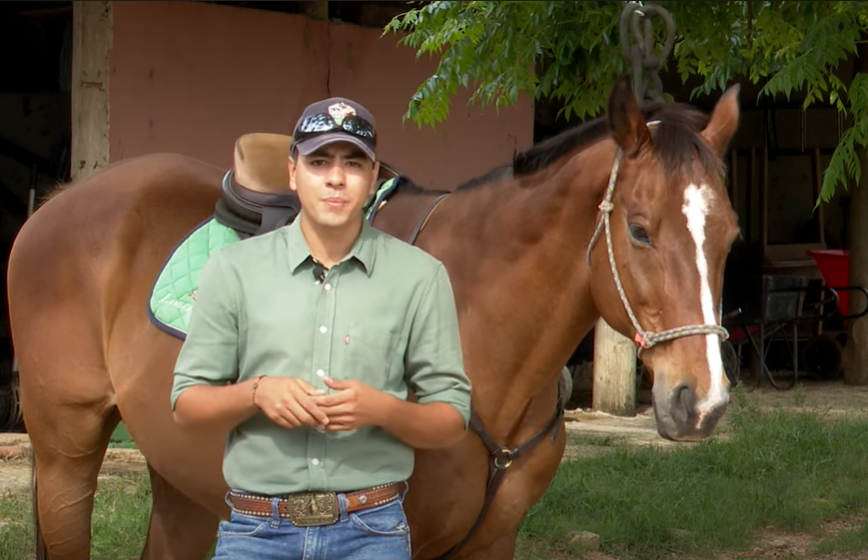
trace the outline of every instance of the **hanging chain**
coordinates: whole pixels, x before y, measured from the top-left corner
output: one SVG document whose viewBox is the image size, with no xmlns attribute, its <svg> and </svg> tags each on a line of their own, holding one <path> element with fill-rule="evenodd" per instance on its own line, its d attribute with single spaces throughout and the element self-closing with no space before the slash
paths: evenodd
<svg viewBox="0 0 868 560">
<path fill-rule="evenodd" d="M 639 100 L 661 100 L 663 91 L 662 82 L 659 75 L 659 70 L 673 48 L 675 37 L 675 27 L 673 18 L 664 8 L 654 5 L 642 5 L 636 2 L 627 2 L 621 16 L 620 39 L 623 54 L 631 62 L 632 78 L 634 92 Z M 654 32 L 650 16 L 657 15 L 665 22 L 667 35 L 659 58 L 654 52 Z"/>
<path fill-rule="evenodd" d="M 632 62 L 634 94 L 641 100 L 659 100 L 662 96 L 662 85 L 658 72 L 664 59 L 668 56 L 674 41 L 674 23 L 667 11 L 657 6 L 643 6 L 631 1 L 625 8 L 621 20 L 621 44 L 626 56 Z M 647 331 L 642 328 L 630 304 L 622 284 L 615 259 L 612 239 L 610 217 L 614 207 L 613 198 L 622 154 L 619 148 L 616 154 L 604 198 L 599 207 L 601 213 L 600 218 L 586 253 L 586 264 L 590 269 L 592 252 L 601 235 L 605 233 L 606 252 L 617 292 L 634 329 L 633 342 L 637 345 L 639 355 L 660 343 L 688 336 L 705 335 L 717 335 L 723 341 L 728 338 L 728 330 L 717 324 L 700 324 L 678 327 L 659 332 Z M 666 21 L 668 34 L 661 58 L 657 58 L 653 53 L 653 32 L 650 21 L 645 18 L 645 36 L 640 35 L 638 18 L 651 13 L 656 13 Z M 632 24 L 632 30 L 637 42 L 630 47 L 627 35 L 628 24 Z M 651 127 L 660 123 L 655 121 L 646 124 Z M 646 79 L 652 83 L 649 90 Z"/>
</svg>

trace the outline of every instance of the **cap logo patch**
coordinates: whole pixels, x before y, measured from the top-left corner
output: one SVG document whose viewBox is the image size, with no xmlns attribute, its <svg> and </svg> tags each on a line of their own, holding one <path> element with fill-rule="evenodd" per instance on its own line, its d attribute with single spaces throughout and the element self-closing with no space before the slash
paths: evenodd
<svg viewBox="0 0 868 560">
<path fill-rule="evenodd" d="M 329 106 L 328 112 L 338 126 L 342 125 L 343 121 L 348 117 L 356 115 L 355 109 L 348 105 L 342 102 Z"/>
</svg>

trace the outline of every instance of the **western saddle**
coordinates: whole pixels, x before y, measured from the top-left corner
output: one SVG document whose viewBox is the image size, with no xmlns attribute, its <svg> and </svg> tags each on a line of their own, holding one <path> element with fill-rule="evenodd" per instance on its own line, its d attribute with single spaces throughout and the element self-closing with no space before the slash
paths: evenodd
<svg viewBox="0 0 868 560">
<path fill-rule="evenodd" d="M 222 184 L 222 194 L 216 205 L 215 214 L 217 221 L 236 230 L 242 236 L 253 236 L 263 234 L 291 223 L 300 211 L 300 202 L 296 194 L 289 189 L 288 162 L 292 140 L 291 136 L 272 133 L 249 133 L 241 136 L 235 141 L 233 165 L 224 177 Z M 397 171 L 381 162 L 377 186 L 398 175 Z"/>
</svg>

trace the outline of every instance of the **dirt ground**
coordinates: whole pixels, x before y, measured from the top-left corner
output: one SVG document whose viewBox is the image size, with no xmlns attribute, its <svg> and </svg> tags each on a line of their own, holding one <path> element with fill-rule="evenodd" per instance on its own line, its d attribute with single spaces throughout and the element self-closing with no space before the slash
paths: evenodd
<svg viewBox="0 0 868 560">
<path fill-rule="evenodd" d="M 564 458 L 587 456 L 600 451 L 600 446 L 581 445 L 582 436 L 603 436 L 637 445 L 653 445 L 663 447 L 678 445 L 664 440 L 657 435 L 646 389 L 638 393 L 639 407 L 635 416 L 624 418 L 592 411 L 581 407 L 567 412 L 567 429 L 570 443 Z M 843 385 L 842 381 L 820 382 L 805 380 L 799 388 L 782 392 L 767 386 L 757 389 L 752 381 L 747 381 L 748 392 L 763 406 L 800 406 L 824 411 L 831 415 L 868 415 L 868 387 L 851 387 Z M 868 551 L 852 555 L 810 556 L 805 553 L 817 537 L 763 531 L 756 539 L 757 547 L 743 558 L 767 559 L 832 560 L 868 560 Z M 29 438 L 22 434 L 0 434 L 0 493 L 26 491 L 30 483 Z M 147 465 L 136 450 L 108 450 L 100 475 L 103 479 L 125 473 L 144 471 Z M 827 537 L 861 526 L 863 519 L 855 517 L 828 523 L 821 532 Z M 582 560 L 616 560 L 598 551 L 585 555 Z"/>
<path fill-rule="evenodd" d="M 29 439 L 26 434 L 0 434 L 0 494 L 19 491 L 26 491 L 30 484 L 30 468 Z M 105 478 L 133 472 L 141 472 L 146 470 L 146 464 L 140 453 L 135 450 L 108 450 L 101 470 L 100 477 Z"/>
<path fill-rule="evenodd" d="M 780 390 L 769 387 L 767 382 L 757 389 L 755 380 L 746 381 L 744 386 L 750 398 L 756 400 L 761 407 L 771 408 L 778 407 L 792 408 L 799 407 L 824 413 L 830 417 L 841 416 L 868 415 L 868 387 L 857 387 L 845 386 L 842 381 L 816 381 L 805 379 L 794 389 Z M 641 388 L 637 396 L 638 403 L 636 415 L 632 417 L 618 417 L 584 408 L 590 406 L 590 396 L 581 399 L 581 386 L 577 391 L 580 395 L 580 407 L 566 412 L 568 434 L 575 440 L 587 435 L 610 438 L 636 445 L 652 445 L 665 447 L 685 445 L 662 439 L 657 433 L 650 404 L 650 392 L 647 387 Z M 599 446 L 580 446 L 575 441 L 567 448 L 566 457 L 574 457 L 599 450 Z M 725 427 L 728 419 L 725 415 L 719 426 Z"/>
</svg>

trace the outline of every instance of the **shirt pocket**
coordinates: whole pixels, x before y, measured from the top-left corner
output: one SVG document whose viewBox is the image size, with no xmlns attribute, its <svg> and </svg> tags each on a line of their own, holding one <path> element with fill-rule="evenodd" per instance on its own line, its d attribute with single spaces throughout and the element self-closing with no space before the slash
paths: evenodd
<svg viewBox="0 0 868 560">
<path fill-rule="evenodd" d="M 379 390 L 388 389 L 395 382 L 392 378 L 392 369 L 397 357 L 399 334 L 397 328 L 371 322 L 350 324 L 345 342 L 346 354 L 346 364 L 350 371 L 348 378 L 359 380 Z"/>
</svg>

